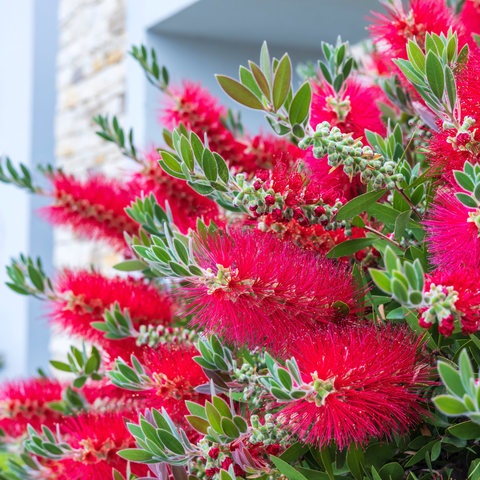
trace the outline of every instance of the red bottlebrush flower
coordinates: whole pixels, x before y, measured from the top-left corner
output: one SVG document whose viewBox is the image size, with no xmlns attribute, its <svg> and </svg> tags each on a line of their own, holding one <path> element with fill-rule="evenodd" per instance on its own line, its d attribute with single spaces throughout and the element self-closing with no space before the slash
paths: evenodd
<svg viewBox="0 0 480 480">
<path fill-rule="evenodd" d="M 190 436 L 195 433 L 185 419 L 185 415 L 189 414 L 185 404 L 186 399 L 203 405 L 208 397 L 195 391 L 196 387 L 208 381 L 202 369 L 192 358 L 199 354 L 194 346 L 164 344 L 155 349 L 149 349 L 145 352 L 143 363 L 151 376 L 155 379 L 155 383 L 150 390 L 145 390 L 141 393 L 139 398 L 145 402 L 145 406 L 160 409 L 164 407 L 174 422 L 186 430 Z"/>
<path fill-rule="evenodd" d="M 320 324 L 354 320 L 359 309 L 357 302 L 358 291 L 347 268 L 287 242 L 282 241 L 270 234 L 265 234 L 257 230 L 233 231 L 229 234 L 215 235 L 199 242 L 198 263 L 209 274 L 197 279 L 178 293 L 186 296 L 189 305 L 188 313 L 195 313 L 194 322 L 208 331 L 213 331 L 225 338 L 227 342 L 255 347 L 267 345 L 275 349 L 282 348 L 288 338 L 300 337 Z M 344 302 L 351 309 L 349 315 L 341 316 L 335 306 L 337 301 Z"/>
<path fill-rule="evenodd" d="M 460 203 L 455 196 L 455 189 L 450 189 L 439 192 L 431 204 L 427 217 L 424 222 L 427 233 L 427 239 L 433 265 L 447 272 L 456 270 L 463 267 L 474 269 L 480 268 L 480 248 L 478 220 L 479 211 L 469 208 Z"/>
<path fill-rule="evenodd" d="M 48 403 L 62 401 L 62 385 L 57 381 L 52 379 L 36 378 L 32 378 L 27 380 L 20 380 L 3 382 L 0 386 L 0 428 L 4 429 L 7 435 L 13 437 L 18 437 L 26 433 L 28 423 L 37 429 L 43 424 L 52 427 L 61 420 L 62 414 L 48 407 Z"/>
<path fill-rule="evenodd" d="M 148 166 L 145 170 L 134 175 L 132 182 L 132 187 L 137 191 L 143 191 L 147 193 L 153 193 L 160 205 L 164 206 L 168 200 L 174 222 L 183 233 L 187 233 L 190 228 L 195 230 L 197 218 L 203 218 L 207 226 L 210 220 L 218 221 L 219 210 L 217 204 L 206 197 L 199 194 L 189 187 L 185 181 L 172 177 L 164 172 L 158 164 L 161 155 L 154 148 L 145 155 L 148 162 Z"/>
<path fill-rule="evenodd" d="M 220 471 L 220 469 L 218 468 L 209 468 L 211 469 L 206 469 L 205 472 L 207 478 L 213 478 L 215 474 L 219 473 Z"/>
<path fill-rule="evenodd" d="M 469 40 L 469 46 L 474 50 L 478 49 L 476 42 L 472 41 L 473 39 L 472 34 L 478 34 L 480 31 L 480 2 L 477 0 L 466 0 L 463 6 L 462 10 L 460 14 L 459 19 L 461 23 L 464 27 Z"/>
<path fill-rule="evenodd" d="M 310 123 L 313 128 L 323 121 L 327 121 L 333 126 L 337 126 L 344 133 L 353 133 L 354 138 L 365 137 L 365 128 L 381 135 L 385 134 L 385 126 L 381 119 L 381 113 L 378 107 L 376 106 L 379 94 L 378 87 L 364 85 L 357 77 L 351 77 L 346 81 L 346 85 L 341 93 L 341 102 L 345 102 L 345 106 L 335 106 L 335 93 L 332 87 L 325 82 L 318 84 L 313 84 L 313 92 L 311 108 Z"/>
<path fill-rule="evenodd" d="M 53 195 L 55 199 L 54 204 L 41 210 L 46 219 L 55 226 L 65 226 L 71 228 L 76 234 L 89 239 L 101 240 L 122 252 L 125 248 L 124 231 L 132 235 L 138 232 L 139 225 L 127 216 L 124 210 L 137 197 L 131 189 L 117 181 L 99 175 L 83 181 L 76 179 L 72 176 L 61 173 L 57 173 L 53 179 L 54 190 Z"/>
<path fill-rule="evenodd" d="M 376 103 L 379 97 L 379 88 L 375 86 L 369 86 L 362 84 L 358 78 L 352 77 L 347 80 L 345 89 L 341 94 L 341 99 L 344 104 L 343 106 L 335 106 L 335 94 L 331 86 L 325 82 L 313 85 L 313 90 L 310 123 L 314 129 L 322 121 L 327 121 L 333 126 L 337 126 L 344 133 L 353 133 L 354 138 L 365 137 L 365 128 L 381 135 L 385 135 L 385 126 L 381 119 L 381 113 Z M 325 188 L 338 188 L 342 190 L 348 200 L 354 198 L 362 188 L 361 183 L 357 177 L 352 183 L 340 167 L 331 172 L 332 167 L 327 164 L 327 157 L 316 160 L 308 150 L 304 155 L 306 163 L 312 172 L 312 177 Z"/>
<path fill-rule="evenodd" d="M 303 382 L 311 385 L 312 389 L 308 398 L 285 403 L 278 416 L 291 431 L 299 435 L 300 441 L 321 446 L 334 441 L 340 449 L 351 444 L 365 446 L 370 438 L 391 438 L 395 435 L 403 435 L 418 422 L 426 411 L 418 392 L 420 383 L 427 382 L 430 368 L 420 355 L 420 342 L 408 328 L 378 327 L 371 325 L 356 325 L 348 327 L 329 326 L 320 336 L 306 338 L 290 347 L 298 362 Z"/>
<path fill-rule="evenodd" d="M 159 291 L 153 286 L 132 278 L 107 278 L 99 273 L 82 270 L 77 271 L 66 269 L 59 276 L 53 288 L 58 296 L 58 300 L 51 302 L 52 314 L 51 321 L 72 335 L 83 338 L 103 346 L 117 342 L 123 342 L 116 340 L 106 340 L 103 333 L 93 328 L 90 322 L 101 321 L 104 311 L 112 306 L 117 302 L 122 310 L 127 308 L 133 323 L 137 328 L 141 325 L 170 324 L 174 308 L 173 302 L 167 295 Z"/>
<path fill-rule="evenodd" d="M 290 166 L 294 165 L 297 160 L 304 158 L 305 152 L 295 145 L 282 138 L 276 137 L 272 135 L 259 134 L 250 139 L 245 139 L 248 144 L 246 152 L 250 160 L 247 162 L 253 166 L 247 170 L 254 173 L 257 168 L 270 169 L 280 162 Z"/>
<path fill-rule="evenodd" d="M 454 321 L 457 320 L 464 335 L 469 335 L 476 332 L 479 328 L 480 320 L 480 275 L 477 270 L 469 269 L 461 269 L 448 273 L 438 270 L 432 274 L 425 277 L 424 295 L 432 295 L 438 297 L 437 291 L 440 289 L 446 298 L 442 303 L 446 301 L 450 303 L 450 308 L 444 308 L 444 318 L 440 318 L 439 325 L 439 332 L 446 336 L 452 335 L 454 328 Z M 422 309 L 423 314 L 419 321 L 420 326 L 427 329 L 431 327 L 433 323 L 433 318 L 428 313 L 429 308 Z M 438 322 L 438 310 L 435 310 L 436 319 Z"/>
<path fill-rule="evenodd" d="M 122 449 L 135 447 L 135 440 L 128 431 L 124 423 L 124 417 L 130 417 L 129 412 L 109 413 L 90 412 L 92 413 L 82 413 L 74 417 L 67 418 L 62 428 L 62 432 L 71 447 L 75 449 L 71 457 L 58 461 L 58 480 L 100 480 L 111 478 L 113 467 L 121 472 L 126 472 L 128 462 L 116 454 Z M 145 465 L 131 463 L 132 472 L 138 476 L 146 476 L 149 468 Z"/>
<path fill-rule="evenodd" d="M 447 180 L 453 178 L 452 170 L 461 170 L 467 160 L 474 164 L 478 163 L 480 156 L 480 107 L 480 88 L 478 82 L 480 74 L 480 59 L 470 54 L 467 64 L 455 69 L 455 73 L 461 116 L 460 123 L 464 123 L 466 117 L 472 118 L 472 124 L 467 131 L 457 134 L 457 129 L 443 129 L 442 124 L 438 122 L 439 132 L 433 132 L 429 141 L 427 157 L 432 168 L 433 174 L 445 176 Z"/>
<path fill-rule="evenodd" d="M 370 19 L 374 23 L 368 28 L 376 44 L 380 44 L 384 55 L 392 59 L 399 58 L 407 59 L 406 46 L 409 40 L 415 37 L 420 47 L 424 47 L 426 33 L 446 34 L 451 26 L 459 35 L 459 45 L 462 47 L 466 40 L 463 28 L 458 22 L 444 0 L 410 0 L 408 7 L 405 11 L 401 0 L 395 0 L 382 3 L 388 10 L 388 14 L 372 12 L 374 17 Z"/>
</svg>

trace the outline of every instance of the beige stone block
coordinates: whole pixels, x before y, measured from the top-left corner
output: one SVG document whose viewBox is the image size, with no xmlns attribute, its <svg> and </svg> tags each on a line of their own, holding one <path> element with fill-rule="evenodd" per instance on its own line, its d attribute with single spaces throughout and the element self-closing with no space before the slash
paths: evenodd
<svg viewBox="0 0 480 480">
<path fill-rule="evenodd" d="M 106 56 L 106 63 L 107 65 L 111 65 L 119 62 L 123 59 L 124 54 L 123 50 L 119 49 L 113 51 L 108 53 Z"/>
<path fill-rule="evenodd" d="M 72 145 L 67 143 L 59 143 L 56 148 L 55 151 L 55 156 L 58 157 L 69 157 L 73 155 L 74 151 Z"/>
</svg>

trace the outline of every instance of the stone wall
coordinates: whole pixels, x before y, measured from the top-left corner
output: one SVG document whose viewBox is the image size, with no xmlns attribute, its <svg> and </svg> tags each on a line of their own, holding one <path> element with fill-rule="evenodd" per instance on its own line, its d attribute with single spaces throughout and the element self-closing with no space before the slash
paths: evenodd
<svg viewBox="0 0 480 480">
<path fill-rule="evenodd" d="M 56 164 L 67 172 L 83 178 L 90 172 L 101 172 L 113 176 L 123 170 L 128 162 L 118 151 L 115 145 L 107 143 L 95 134 L 96 127 L 92 119 L 97 114 L 117 115 L 121 123 L 124 117 L 126 62 L 127 51 L 125 25 L 125 0 L 61 0 L 59 10 L 59 46 L 57 62 L 57 100 L 55 130 L 56 152 Z M 99 266 L 107 273 L 119 259 L 111 250 L 96 243 L 78 239 L 63 229 L 55 229 L 54 263 L 57 269 L 66 266 L 76 266 L 87 267 L 92 264 Z M 53 358 L 63 357 L 70 342 L 62 334 L 53 334 L 50 348 Z"/>
</svg>

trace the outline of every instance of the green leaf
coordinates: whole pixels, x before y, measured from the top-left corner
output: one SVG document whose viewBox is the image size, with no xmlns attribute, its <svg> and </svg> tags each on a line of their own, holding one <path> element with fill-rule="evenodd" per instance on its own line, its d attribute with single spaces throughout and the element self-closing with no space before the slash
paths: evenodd
<svg viewBox="0 0 480 480">
<path fill-rule="evenodd" d="M 244 67 L 240 65 L 239 74 L 240 80 L 243 85 L 252 92 L 260 99 L 262 98 L 262 92 L 257 83 L 251 71 Z"/>
<path fill-rule="evenodd" d="M 180 146 L 182 157 L 189 171 L 193 171 L 194 167 L 194 156 L 192 148 L 188 140 L 185 136 L 182 135 L 180 142 Z"/>
<path fill-rule="evenodd" d="M 67 364 L 59 361 L 54 360 L 50 360 L 50 364 L 55 368 L 61 371 L 70 372 L 72 372 L 70 365 Z"/>
<path fill-rule="evenodd" d="M 380 191 L 373 191 L 359 196 L 350 201 L 339 209 L 336 215 L 336 221 L 340 222 L 341 221 L 346 220 L 355 216 L 363 212 L 372 204 L 378 201 L 388 190 L 384 189 Z"/>
<path fill-rule="evenodd" d="M 363 480 L 364 476 L 364 467 L 363 469 L 364 458 L 363 451 L 355 448 L 351 445 L 346 457 L 346 461 L 351 473 L 352 473 L 356 480 Z"/>
<path fill-rule="evenodd" d="M 407 304 L 409 300 L 408 293 L 408 292 L 405 286 L 399 279 L 395 278 L 393 278 L 391 282 L 393 292 L 396 298 L 397 299 L 403 304 Z"/>
<path fill-rule="evenodd" d="M 187 184 L 195 191 L 201 195 L 204 196 L 211 194 L 214 190 L 210 185 L 200 184 L 202 183 L 188 181 Z"/>
<path fill-rule="evenodd" d="M 240 417 L 242 416 L 235 415 L 233 418 L 233 421 L 241 433 L 246 433 L 248 429 L 248 425 L 244 418 Z"/>
<path fill-rule="evenodd" d="M 271 84 L 272 86 L 272 78 L 271 65 L 269 53 L 266 41 L 263 42 L 260 55 L 260 65 L 261 69 L 265 76 L 270 86 Z"/>
<path fill-rule="evenodd" d="M 202 160 L 204 147 L 200 138 L 194 132 L 190 132 L 190 140 L 194 154 L 195 158 L 200 166 L 202 165 Z"/>
<path fill-rule="evenodd" d="M 405 232 L 405 230 L 407 226 L 410 219 L 411 214 L 411 210 L 403 212 L 397 217 L 397 219 L 395 223 L 395 240 L 398 240 L 402 238 Z"/>
<path fill-rule="evenodd" d="M 31 280 L 33 284 L 36 288 L 42 292 L 44 291 L 44 284 L 43 280 L 41 276 L 38 272 L 33 266 L 29 264 L 28 267 L 28 273 Z"/>
<path fill-rule="evenodd" d="M 291 396 L 290 395 L 279 388 L 278 388 L 274 386 L 272 387 L 271 388 L 271 392 L 277 399 L 282 400 L 291 400 Z"/>
<path fill-rule="evenodd" d="M 165 446 L 167 448 L 174 453 L 180 455 L 184 455 L 185 451 L 183 446 L 179 440 L 169 432 L 163 429 L 158 429 L 157 434 L 161 441 Z"/>
<path fill-rule="evenodd" d="M 126 272 L 142 270 L 148 267 L 147 266 L 146 264 L 140 261 L 135 259 L 136 260 L 128 260 L 117 264 L 112 267 L 115 269 L 121 271 L 126 271 Z"/>
<path fill-rule="evenodd" d="M 468 440 L 472 440 L 480 438 L 480 425 L 477 424 L 471 421 L 467 421 L 450 427 L 447 430 L 448 433 L 462 439 Z"/>
<path fill-rule="evenodd" d="M 469 195 L 464 193 L 456 193 L 455 195 L 458 200 L 464 205 L 470 208 L 477 208 L 478 206 L 476 200 Z"/>
<path fill-rule="evenodd" d="M 217 396 L 212 397 L 213 404 L 214 406 L 219 413 L 222 417 L 226 417 L 230 419 L 232 419 L 232 414 L 228 405 L 223 399 Z"/>
<path fill-rule="evenodd" d="M 308 444 L 303 446 L 300 442 L 296 442 L 285 450 L 280 456 L 279 458 L 284 461 L 288 463 L 296 460 L 306 453 L 309 449 Z"/>
<path fill-rule="evenodd" d="M 205 420 L 207 420 L 206 412 L 204 407 L 201 405 L 187 400 L 186 399 L 185 404 L 189 412 L 193 415 L 198 416 L 204 419 Z"/>
<path fill-rule="evenodd" d="M 288 54 L 285 54 L 280 61 L 275 74 L 273 86 L 273 105 L 276 112 L 284 103 L 287 97 L 290 87 L 291 83 L 292 71 L 291 62 Z"/>
<path fill-rule="evenodd" d="M 221 87 L 232 99 L 245 106 L 253 109 L 262 110 L 264 109 L 263 105 L 259 99 L 253 93 L 240 83 L 233 79 L 227 76 L 221 75 L 216 75 L 217 80 Z"/>
<path fill-rule="evenodd" d="M 171 261 L 167 263 L 171 269 L 174 273 L 180 277 L 190 277 L 191 275 L 189 271 L 181 265 L 175 262 Z"/>
<path fill-rule="evenodd" d="M 432 399 L 436 407 L 443 413 L 447 415 L 460 415 L 465 413 L 468 411 L 463 402 L 458 399 L 448 395 L 440 395 Z"/>
<path fill-rule="evenodd" d="M 369 271 L 371 277 L 374 283 L 383 291 L 391 294 L 393 291 L 391 284 L 391 280 L 388 276 L 387 273 L 381 270 L 370 268 Z"/>
<path fill-rule="evenodd" d="M 465 395 L 466 391 L 463 385 L 461 377 L 458 371 L 454 368 L 448 363 L 443 361 L 438 361 L 438 371 L 443 382 L 451 393 L 461 398 Z"/>
<path fill-rule="evenodd" d="M 420 73 L 425 74 L 425 57 L 423 52 L 417 44 L 411 40 L 409 40 L 407 51 L 408 57 L 411 62 L 417 69 Z"/>
<path fill-rule="evenodd" d="M 475 187 L 475 185 L 471 178 L 466 174 L 463 172 L 458 170 L 454 170 L 454 176 L 459 186 L 461 187 L 465 190 L 469 192 L 473 192 Z"/>
<path fill-rule="evenodd" d="M 208 428 L 210 425 L 208 421 L 198 416 L 192 415 L 186 415 L 185 417 L 189 424 L 197 431 L 202 434 L 207 435 L 208 433 Z"/>
<path fill-rule="evenodd" d="M 93 354 L 87 361 L 85 365 L 84 370 L 86 375 L 91 375 L 98 367 L 98 360 Z"/>
<path fill-rule="evenodd" d="M 359 238 L 355 239 L 347 240 L 337 245 L 330 250 L 327 254 L 327 258 L 339 258 L 353 254 L 373 244 L 378 238 L 372 238 L 368 237 L 366 238 Z"/>
<path fill-rule="evenodd" d="M 163 161 L 167 166 L 168 168 L 174 172 L 182 174 L 182 170 L 179 162 L 172 155 L 165 151 L 161 151 L 161 157 Z"/>
<path fill-rule="evenodd" d="M 402 480 L 404 475 L 404 470 L 402 466 L 398 463 L 393 462 L 388 464 L 387 464 L 382 467 L 379 472 L 378 472 L 382 480 Z"/>
<path fill-rule="evenodd" d="M 277 457 L 270 455 L 270 459 L 281 473 L 289 480 L 308 480 L 294 468 L 284 461 Z"/>
<path fill-rule="evenodd" d="M 280 366 L 277 371 L 277 374 L 280 381 L 284 388 L 289 391 L 292 389 L 293 384 L 292 379 L 288 371 L 284 369 Z"/>
<path fill-rule="evenodd" d="M 85 376 L 80 376 L 73 381 L 73 385 L 75 388 L 82 389 L 85 384 L 87 380 L 87 377 Z"/>
<path fill-rule="evenodd" d="M 457 98 L 457 92 L 455 79 L 452 71 L 450 67 L 446 65 L 445 70 L 445 80 L 448 98 L 451 110 L 454 112 Z"/>
<path fill-rule="evenodd" d="M 229 170 L 227 165 L 224 159 L 218 153 L 214 152 L 213 154 L 215 158 L 217 165 L 218 176 L 219 176 L 222 181 L 226 184 L 228 184 L 229 178 Z"/>
<path fill-rule="evenodd" d="M 260 99 L 263 93 L 267 100 L 271 101 L 271 93 L 269 83 L 266 77 L 259 67 L 253 62 L 249 61 L 249 65 L 251 69 L 254 78 L 257 86 L 261 90 L 260 95 Z"/>
<path fill-rule="evenodd" d="M 236 439 L 240 436 L 240 432 L 238 428 L 232 420 L 226 417 L 222 417 L 221 422 L 222 429 L 226 436 L 232 439 Z"/>
<path fill-rule="evenodd" d="M 475 380 L 475 377 L 472 365 L 466 347 L 461 352 L 459 358 L 459 370 L 463 385 L 467 393 L 470 393 L 470 383 L 472 379 Z"/>
<path fill-rule="evenodd" d="M 427 55 L 425 68 L 426 72 L 426 76 L 430 87 L 432 91 L 438 100 L 442 101 L 444 89 L 445 82 L 445 78 L 443 68 L 441 63 L 439 59 L 433 51 L 429 51 Z"/>
<path fill-rule="evenodd" d="M 439 440 L 434 440 L 421 448 L 408 462 L 405 466 L 405 467 L 409 467 L 425 459 L 425 455 L 429 452 L 431 451 L 434 446 L 438 441 Z"/>
<path fill-rule="evenodd" d="M 289 112 L 289 120 L 292 125 L 296 124 L 300 124 L 304 121 L 307 116 L 309 112 L 312 94 L 311 89 L 310 83 L 307 81 L 301 86 L 295 95 L 291 104 Z"/>
<path fill-rule="evenodd" d="M 138 462 L 144 462 L 152 459 L 153 455 L 143 450 L 137 449 L 126 449 L 118 452 L 117 455 L 129 461 Z"/>
<path fill-rule="evenodd" d="M 210 424 L 213 428 L 214 430 L 220 434 L 224 433 L 221 426 L 221 416 L 220 414 L 213 405 L 213 404 L 207 401 L 205 405 L 207 417 Z"/>
<path fill-rule="evenodd" d="M 211 151 L 206 148 L 203 153 L 202 161 L 204 173 L 208 180 L 213 181 L 217 180 L 217 163 Z"/>
</svg>

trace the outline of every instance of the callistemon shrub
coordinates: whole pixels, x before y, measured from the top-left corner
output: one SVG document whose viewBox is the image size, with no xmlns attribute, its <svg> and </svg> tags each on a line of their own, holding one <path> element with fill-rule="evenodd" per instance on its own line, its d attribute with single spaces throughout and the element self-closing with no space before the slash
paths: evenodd
<svg viewBox="0 0 480 480">
<path fill-rule="evenodd" d="M 279 59 L 270 56 L 267 44 L 259 45 L 259 59 L 245 59 L 237 77 L 216 76 L 224 98 L 216 98 L 194 78 L 171 80 L 156 51 L 133 45 L 131 54 L 159 93 L 159 121 L 164 139 L 156 145 L 135 145 L 134 137 L 105 112 L 94 118 L 100 136 L 133 162 L 127 173 L 112 180 L 100 174 L 81 179 L 50 166 L 39 170 L 51 181 L 38 186 L 34 174 L 8 160 L 0 166 L 0 181 L 52 199 L 40 213 L 46 221 L 110 248 L 124 259 L 107 272 L 88 266 L 46 272 L 40 260 L 20 253 L 7 268 L 10 289 L 45 301 L 47 322 L 73 339 L 67 358 L 51 361 L 51 375 L 0 383 L 0 447 L 8 453 L 0 471 L 0 480 L 128 480 L 151 478 L 181 480 L 480 480 L 480 69 L 480 2 L 476 0 L 389 0 L 369 17 L 371 40 L 353 49 L 339 38 L 336 44 L 321 43 L 319 62 L 293 66 L 287 53 Z M 261 133 L 247 132 L 238 113 L 222 106 L 227 98 L 267 119 Z"/>
</svg>

